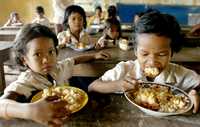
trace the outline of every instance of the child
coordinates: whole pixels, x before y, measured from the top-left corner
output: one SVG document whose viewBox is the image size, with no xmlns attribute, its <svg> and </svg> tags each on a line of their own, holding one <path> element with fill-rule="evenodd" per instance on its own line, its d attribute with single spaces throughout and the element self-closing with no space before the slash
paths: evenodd
<svg viewBox="0 0 200 127">
<path fill-rule="evenodd" d="M 36 9 L 36 18 L 31 22 L 34 23 L 38 23 L 42 25 L 44 25 L 48 27 L 50 27 L 50 24 L 49 20 L 43 15 L 45 14 L 44 9 L 42 6 L 37 6 Z"/>
<path fill-rule="evenodd" d="M 158 83 L 170 84 L 176 86 L 185 91 L 189 93 L 194 103 L 194 108 L 193 112 L 196 113 L 198 109 L 199 103 L 199 97 L 196 91 L 200 84 L 200 76 L 193 71 L 172 63 L 170 63 L 171 58 L 174 52 L 179 52 L 181 44 L 180 27 L 174 17 L 166 14 L 161 14 L 157 12 L 149 13 L 143 15 L 137 23 L 135 27 L 135 34 L 136 38 L 135 47 L 135 54 L 137 58 L 135 61 L 131 60 L 125 62 L 121 62 L 112 69 L 108 71 L 99 79 L 95 81 L 89 86 L 88 91 L 95 91 L 105 93 L 118 92 L 122 92 L 128 89 L 134 89 L 139 79 L 140 80 L 147 81 L 152 81 Z M 147 70 L 153 70 L 154 73 L 149 74 Z"/>
<path fill-rule="evenodd" d="M 117 10 L 116 6 L 112 5 L 110 5 L 107 10 L 107 19 L 116 19 L 120 21 L 119 15 L 118 17 L 117 15 Z"/>
<path fill-rule="evenodd" d="M 7 26 L 22 26 L 23 24 L 23 23 L 20 19 L 19 14 L 16 12 L 12 12 L 10 15 L 10 17 L 6 23 L 5 25 L 4 23 L 4 27 Z"/>
<path fill-rule="evenodd" d="M 64 30 L 66 30 L 58 34 L 59 46 L 61 48 L 66 46 L 66 44 L 76 45 L 80 45 L 78 44 L 81 43 L 85 45 L 89 45 L 91 42 L 89 35 L 85 31 L 85 29 L 87 25 L 86 16 L 85 12 L 82 7 L 81 7 L 77 5 L 70 5 L 72 6 L 68 6 L 65 11 L 64 22 L 63 21 Z"/>
<path fill-rule="evenodd" d="M 99 25 L 99 24 L 103 23 L 104 19 L 103 15 L 102 14 L 102 8 L 99 6 L 98 5 L 95 9 L 95 15 L 90 18 L 89 21 L 88 25 L 95 24 Z"/>
<path fill-rule="evenodd" d="M 111 43 L 112 45 L 116 45 L 116 41 L 121 37 L 121 29 L 120 22 L 116 19 L 107 19 L 105 23 L 105 27 L 103 35 L 98 41 L 99 42 L 97 42 L 95 47 L 97 48 L 101 48 L 105 47 Z"/>
<path fill-rule="evenodd" d="M 96 59 L 105 59 L 110 58 L 108 54 L 102 52 L 94 54 L 89 54 L 72 58 L 68 58 L 59 62 L 56 62 L 57 52 L 56 48 L 58 41 L 56 36 L 48 27 L 38 24 L 28 24 L 22 28 L 15 40 L 14 50 L 15 52 L 17 62 L 21 65 L 27 68 L 27 70 L 21 73 L 17 80 L 9 85 L 5 90 L 3 95 L 0 100 L 0 117 L 9 118 L 17 118 L 30 119 L 42 124 L 47 125 L 58 125 L 62 124 L 62 120 L 64 116 L 66 116 L 67 112 L 65 108 L 66 102 L 61 101 L 57 98 L 46 98 L 34 103 L 28 103 L 34 94 L 48 87 L 60 85 L 68 83 L 68 79 L 72 76 L 73 67 L 77 64 Z M 23 104 L 19 102 L 28 102 Z"/>
</svg>

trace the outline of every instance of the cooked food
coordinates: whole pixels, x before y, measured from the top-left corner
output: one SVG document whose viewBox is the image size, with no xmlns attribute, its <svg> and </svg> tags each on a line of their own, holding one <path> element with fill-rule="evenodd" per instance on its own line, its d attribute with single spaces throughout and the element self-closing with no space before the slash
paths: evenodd
<svg viewBox="0 0 200 127">
<path fill-rule="evenodd" d="M 173 94 L 173 93 L 170 87 L 156 84 L 147 84 L 143 85 L 139 85 L 138 89 L 130 92 L 129 95 L 129 96 L 133 102 L 141 106 L 155 111 L 164 112 L 168 113 L 179 112 L 183 111 L 188 108 L 190 100 L 189 99 L 186 95 L 182 94 Z"/>
<path fill-rule="evenodd" d="M 159 73 L 159 69 L 156 67 L 146 67 L 144 70 L 145 77 L 146 76 L 151 78 L 155 78 Z"/>
<path fill-rule="evenodd" d="M 68 103 L 66 107 L 68 109 L 72 112 L 74 112 L 81 108 L 86 98 L 85 97 L 85 93 L 79 89 L 72 87 L 52 87 L 54 88 L 44 89 L 43 92 L 42 97 L 52 96 L 56 96 L 55 95 L 59 97 L 63 100 L 67 102 Z"/>
<path fill-rule="evenodd" d="M 84 49 L 86 46 L 86 44 L 84 43 L 77 43 L 76 46 L 76 48 L 80 49 Z"/>
</svg>

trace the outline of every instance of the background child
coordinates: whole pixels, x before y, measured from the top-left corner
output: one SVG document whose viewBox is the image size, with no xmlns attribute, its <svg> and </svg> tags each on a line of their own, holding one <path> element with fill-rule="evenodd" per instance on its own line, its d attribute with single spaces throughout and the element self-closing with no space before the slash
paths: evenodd
<svg viewBox="0 0 200 127">
<path fill-rule="evenodd" d="M 200 76 L 193 71 L 178 65 L 170 63 L 171 58 L 174 52 L 178 52 L 180 49 L 182 41 L 181 40 L 180 27 L 174 17 L 166 14 L 161 14 L 157 12 L 150 13 L 144 14 L 136 24 L 135 33 L 136 38 L 135 49 L 135 54 L 137 58 L 135 61 L 131 60 L 125 62 L 121 62 L 112 69 L 107 71 L 101 78 L 93 82 L 89 87 L 89 91 L 95 91 L 105 93 L 124 91 L 128 89 L 132 89 L 137 85 L 138 80 L 147 81 L 152 81 L 156 83 L 169 84 L 173 85 L 189 93 L 194 103 L 194 108 L 193 112 L 196 113 L 198 109 L 199 105 L 199 97 L 196 91 L 200 84 Z M 155 75 L 148 74 L 146 70 L 149 69 L 155 71 Z"/>
<path fill-rule="evenodd" d="M 56 61 L 57 55 L 57 51 L 56 46 L 58 45 L 58 41 L 56 36 L 48 27 L 38 24 L 28 24 L 22 28 L 15 40 L 14 50 L 16 57 L 16 61 L 22 66 L 24 66 L 28 69 L 24 72 L 22 72 L 16 81 L 12 83 L 5 89 L 4 94 L 0 99 L 0 117 L 9 118 L 19 118 L 30 119 L 42 124 L 47 125 L 51 124 L 54 125 L 62 124 L 63 117 L 67 115 L 68 111 L 63 107 L 67 104 L 57 98 L 50 98 L 44 99 L 34 103 L 27 103 L 31 101 L 30 100 L 37 92 L 49 87 L 54 86 L 60 85 L 68 83 L 68 79 L 72 76 L 72 73 L 74 65 L 91 60 L 98 59 L 105 59 L 110 58 L 108 54 L 101 52 L 94 54 L 89 54 L 63 60 L 58 62 Z M 28 102 L 23 104 L 19 102 Z"/>
<path fill-rule="evenodd" d="M 90 44 L 91 41 L 90 40 L 89 34 L 86 33 L 85 29 L 87 25 L 86 16 L 85 12 L 83 8 L 77 5 L 70 5 L 72 6 L 68 6 L 65 11 L 64 22 L 63 21 L 64 30 L 66 30 L 58 34 L 58 38 L 60 47 L 65 47 L 65 45 L 71 43 L 69 44 L 78 45 L 78 43 Z"/>
<path fill-rule="evenodd" d="M 103 34 L 103 35 L 98 41 L 96 44 L 96 48 L 101 48 L 106 47 L 110 42 L 113 46 L 114 45 L 116 44 L 116 40 L 118 40 L 121 36 L 121 27 L 120 23 L 117 19 L 113 18 L 115 19 L 107 19 L 105 23 L 105 28 Z"/>
<path fill-rule="evenodd" d="M 44 13 L 45 15 L 44 8 L 41 6 L 37 6 L 36 9 L 36 18 L 31 22 L 34 23 L 38 23 L 42 25 L 46 25 L 44 26 L 50 27 L 50 23 L 47 17 L 45 17 Z"/>
<path fill-rule="evenodd" d="M 117 10 L 116 6 L 112 5 L 110 5 L 107 10 L 107 19 L 116 19 L 120 21 L 120 17 L 118 16 L 117 15 Z"/>
<path fill-rule="evenodd" d="M 10 17 L 6 23 L 5 22 L 4 26 L 22 26 L 23 24 L 23 23 L 20 18 L 18 13 L 16 12 L 12 12 L 10 15 Z"/>
<path fill-rule="evenodd" d="M 103 23 L 104 19 L 102 9 L 100 6 L 98 6 L 95 8 L 95 12 L 94 16 L 90 17 L 88 24 L 88 25 L 95 24 L 99 25 L 99 24 Z"/>
</svg>

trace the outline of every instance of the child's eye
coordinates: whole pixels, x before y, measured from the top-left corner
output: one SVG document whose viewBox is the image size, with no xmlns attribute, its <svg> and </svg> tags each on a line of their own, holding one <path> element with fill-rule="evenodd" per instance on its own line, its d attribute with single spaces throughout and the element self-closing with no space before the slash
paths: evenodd
<svg viewBox="0 0 200 127">
<path fill-rule="evenodd" d="M 164 56 L 168 55 L 168 53 L 159 53 L 159 56 Z"/>
<path fill-rule="evenodd" d="M 55 54 L 55 50 L 50 50 L 49 53 L 50 55 L 54 55 Z"/>
<path fill-rule="evenodd" d="M 39 57 L 42 55 L 39 53 L 35 53 L 34 56 Z"/>
<path fill-rule="evenodd" d="M 148 53 L 141 53 L 142 56 L 148 56 Z"/>
</svg>

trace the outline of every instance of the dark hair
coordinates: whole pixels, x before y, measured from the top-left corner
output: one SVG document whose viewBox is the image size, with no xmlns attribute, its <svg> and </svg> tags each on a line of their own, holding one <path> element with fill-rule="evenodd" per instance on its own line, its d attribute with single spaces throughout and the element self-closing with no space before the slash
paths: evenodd
<svg viewBox="0 0 200 127">
<path fill-rule="evenodd" d="M 135 34 L 137 38 L 137 34 L 144 33 L 151 33 L 155 34 L 159 36 L 164 36 L 171 39 L 171 40 L 170 46 L 172 50 L 172 54 L 174 52 L 179 52 L 182 46 L 183 41 L 182 36 L 180 31 L 181 29 L 178 23 L 174 17 L 168 14 L 162 14 L 158 12 L 152 12 L 144 14 L 136 24 L 135 29 Z M 136 43 L 137 45 L 137 41 L 136 39 Z"/>
<path fill-rule="evenodd" d="M 111 28 L 112 26 L 116 26 L 117 28 L 118 33 L 119 31 L 119 39 L 121 36 L 121 26 L 119 20 L 118 20 L 115 18 L 110 18 L 112 19 L 107 19 L 105 22 L 105 29 Z"/>
<path fill-rule="evenodd" d="M 27 50 L 26 45 L 32 40 L 36 38 L 42 37 L 46 37 L 52 39 L 54 43 L 55 48 L 55 50 L 58 44 L 58 40 L 57 37 L 54 32 L 53 32 L 47 27 L 46 26 L 35 23 L 31 24 L 28 24 L 22 27 L 18 33 L 14 41 L 13 52 L 14 50 L 15 59 L 18 65 L 19 64 L 20 66 L 24 66 L 22 60 L 22 56 L 27 53 Z M 56 52 L 57 54 L 57 49 Z"/>
<path fill-rule="evenodd" d="M 86 18 L 86 14 L 83 8 L 77 5 L 72 5 L 70 6 L 69 6 L 65 9 L 64 20 L 63 22 L 64 30 L 68 30 L 66 29 L 69 28 L 68 22 L 69 16 L 73 13 L 79 13 L 83 18 L 83 27 L 86 28 L 87 24 Z"/>
<path fill-rule="evenodd" d="M 38 14 L 43 13 L 44 15 L 44 8 L 41 6 L 37 6 L 36 9 L 36 11 Z"/>
<path fill-rule="evenodd" d="M 117 9 L 114 5 L 110 5 L 112 6 L 109 6 L 107 11 L 108 13 L 108 18 L 116 18 L 117 14 Z"/>
<path fill-rule="evenodd" d="M 97 10 L 101 10 L 99 11 L 102 12 L 102 10 L 101 6 L 97 6 L 95 9 L 95 11 Z"/>
</svg>

